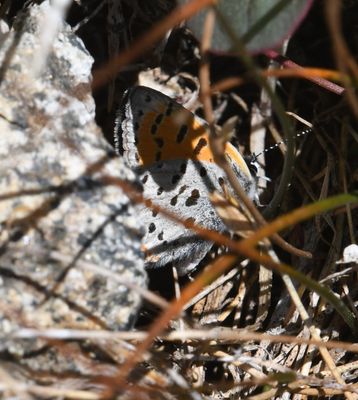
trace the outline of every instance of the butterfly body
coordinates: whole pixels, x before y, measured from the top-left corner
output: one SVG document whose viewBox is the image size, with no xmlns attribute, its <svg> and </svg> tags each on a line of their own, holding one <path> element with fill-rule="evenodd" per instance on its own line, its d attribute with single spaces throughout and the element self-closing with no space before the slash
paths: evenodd
<svg viewBox="0 0 358 400">
<path fill-rule="evenodd" d="M 117 140 L 122 143 L 124 158 L 128 165 L 137 171 L 143 186 L 143 195 L 162 208 L 174 213 L 184 221 L 189 220 L 208 229 L 223 232 L 226 228 L 211 204 L 208 195 L 214 191 L 222 192 L 224 187 L 230 188 L 223 171 L 215 164 L 209 145 L 207 124 L 170 98 L 152 89 L 145 87 L 136 87 L 126 92 L 116 125 Z M 193 232 L 144 206 L 140 206 L 140 218 L 145 224 L 144 246 L 146 253 L 146 267 L 156 268 L 171 264 L 177 268 L 180 275 L 184 275 L 192 271 L 205 256 L 212 246 L 211 242 L 201 239 Z M 254 181 L 244 160 L 234 147 L 228 142 L 225 152 L 245 189 L 250 196 L 254 197 Z"/>
</svg>

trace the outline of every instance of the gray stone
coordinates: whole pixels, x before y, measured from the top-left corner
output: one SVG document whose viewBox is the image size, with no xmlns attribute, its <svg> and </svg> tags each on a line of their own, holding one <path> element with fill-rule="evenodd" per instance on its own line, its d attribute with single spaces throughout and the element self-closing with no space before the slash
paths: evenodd
<svg viewBox="0 0 358 400">
<path fill-rule="evenodd" d="M 104 329 L 114 330 L 131 328 L 141 302 L 140 295 L 109 276 L 108 272 L 144 288 L 147 282 L 140 246 L 142 230 L 135 214 L 135 209 L 126 195 L 118 186 L 101 184 L 101 179 L 108 175 L 135 184 L 135 176 L 114 153 L 94 121 L 95 109 L 90 87 L 92 59 L 80 39 L 73 34 L 69 26 L 63 25 L 56 36 L 44 70 L 38 77 L 34 77 L 31 68 L 38 54 L 41 26 L 50 6 L 47 1 L 38 6 L 34 6 L 18 18 L 13 30 L 1 36 L 0 51 L 1 79 L 0 106 L 0 334 L 9 334 L 21 327 L 45 328 Z M 0 351 L 6 350 L 18 356 L 40 348 L 47 342 L 39 339 L 30 341 L 0 340 Z M 85 267 L 92 264 L 103 269 L 107 274 Z"/>
</svg>

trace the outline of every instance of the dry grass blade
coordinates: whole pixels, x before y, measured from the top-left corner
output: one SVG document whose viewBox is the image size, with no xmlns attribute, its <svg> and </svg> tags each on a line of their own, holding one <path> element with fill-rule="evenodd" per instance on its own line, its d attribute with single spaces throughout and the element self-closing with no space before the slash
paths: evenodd
<svg viewBox="0 0 358 400">
<path fill-rule="evenodd" d="M 2 217 L 0 237 L 0 393 L 3 398 L 101 399 L 119 397 L 138 399 L 199 399 L 244 398 L 255 399 L 358 398 L 358 366 L 357 257 L 345 253 L 355 242 L 358 205 L 356 156 L 358 103 L 353 89 L 358 72 L 354 31 L 358 5 L 357 0 L 314 2 L 308 16 L 279 50 L 266 49 L 259 55 L 251 55 L 216 0 L 184 0 L 176 10 L 172 0 L 118 0 L 25 2 L 5 0 L 0 5 L 0 54 L 2 158 L 0 162 L 0 213 Z M 188 153 L 165 145 L 173 130 L 166 124 L 173 116 L 170 109 L 163 120 L 159 107 L 175 103 L 158 95 L 159 108 L 152 110 L 142 97 L 138 102 L 138 115 L 128 116 L 136 108 L 120 98 L 135 82 L 158 89 L 194 113 L 193 121 L 204 129 L 208 158 L 198 155 L 198 163 L 217 161 L 204 171 L 212 182 L 215 168 L 220 186 L 208 201 L 201 190 L 195 197 L 197 213 L 158 182 L 125 167 L 110 145 L 116 113 L 116 151 L 140 147 L 139 134 L 155 135 L 157 153 L 145 146 L 143 154 L 161 170 L 167 156 L 180 163 L 181 189 L 196 189 L 194 182 L 201 182 L 204 172 L 194 181 L 195 170 L 186 169 Z M 155 221 L 153 236 L 163 242 L 164 254 L 181 250 L 165 241 L 159 229 L 189 233 L 194 245 L 209 241 L 212 248 L 187 277 L 164 267 L 144 271 L 141 235 L 153 229 L 148 219 L 136 215 L 145 208 Z M 210 50 L 212 36 L 219 22 L 238 53 L 229 56 Z M 259 158 L 236 165 L 227 153 L 227 141 L 242 154 L 248 153 L 256 130 Z M 260 162 L 262 183 L 250 187 L 248 199 L 237 178 L 244 167 L 253 175 Z M 197 13 L 206 18 L 202 38 L 192 36 L 181 22 Z M 19 14 L 49 6 L 56 14 L 38 26 Z M 221 227 L 208 230 L 204 216 L 215 212 Z M 190 131 L 190 124 L 181 120 L 180 137 Z M 211 151 L 207 144 L 203 114 L 209 125 Z M 39 31 L 40 41 L 28 47 L 29 39 Z M 38 60 L 24 68 L 35 48 Z M 130 257 L 135 254 L 137 268 L 132 276 Z M 130 308 L 133 312 L 124 326 L 121 320 Z M 254 24 L 254 35 L 261 35 L 260 24 Z M 303 137 L 302 125 L 312 128 Z M 264 19 L 266 27 L 271 24 L 269 13 Z M 128 118 L 121 124 L 123 107 Z M 94 58 L 95 64 L 92 82 L 91 67 Z M 191 135 L 184 144 L 192 145 Z M 68 61 L 75 52 L 76 60 Z"/>
</svg>

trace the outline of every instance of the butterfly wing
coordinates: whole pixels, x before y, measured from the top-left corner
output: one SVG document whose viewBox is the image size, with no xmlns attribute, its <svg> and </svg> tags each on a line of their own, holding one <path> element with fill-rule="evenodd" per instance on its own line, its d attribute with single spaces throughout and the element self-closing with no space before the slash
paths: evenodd
<svg viewBox="0 0 358 400">
<path fill-rule="evenodd" d="M 127 92 L 124 99 L 124 106 L 119 113 L 116 125 L 118 143 L 122 143 L 124 158 L 129 166 L 138 170 L 143 184 L 144 196 L 163 208 L 174 213 L 184 221 L 188 219 L 205 228 L 221 232 L 225 230 L 225 226 L 214 210 L 209 199 L 209 193 L 215 190 L 222 191 L 222 183 L 226 182 L 221 169 L 214 163 L 208 140 L 208 131 L 206 123 L 165 95 L 147 87 L 134 87 Z M 201 239 L 188 229 L 142 206 L 140 216 L 146 227 L 144 242 L 146 254 L 146 265 L 150 268 L 161 267 L 169 263 L 177 267 L 179 274 L 183 275 L 194 269 L 212 247 L 212 243 Z M 251 183 L 251 177 L 245 162 L 233 146 L 228 143 L 226 151 L 241 178 Z"/>
<path fill-rule="evenodd" d="M 211 205 L 208 194 L 214 190 L 220 190 L 219 181 L 223 179 L 221 170 L 215 164 L 211 163 L 188 160 L 172 160 L 161 164 L 157 163 L 144 171 L 141 178 L 143 183 L 145 197 L 151 199 L 154 203 L 178 216 L 184 221 L 188 220 L 205 228 L 221 232 L 225 230 L 225 226 Z M 144 240 L 147 253 L 147 267 L 160 267 L 170 263 L 178 269 L 180 276 L 190 272 L 205 256 L 212 246 L 211 242 L 201 239 L 192 231 L 143 206 L 141 215 L 146 223 L 146 230 Z"/>
</svg>

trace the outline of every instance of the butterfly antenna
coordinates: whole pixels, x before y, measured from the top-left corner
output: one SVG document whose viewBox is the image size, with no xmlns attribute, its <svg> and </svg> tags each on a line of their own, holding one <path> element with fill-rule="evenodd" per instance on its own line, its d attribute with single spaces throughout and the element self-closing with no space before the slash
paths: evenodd
<svg viewBox="0 0 358 400">
<path fill-rule="evenodd" d="M 282 144 L 287 144 L 287 140 L 282 140 L 269 147 L 266 148 L 261 152 L 257 154 L 253 153 L 250 158 L 250 165 L 251 163 L 254 167 L 258 162 L 258 159 L 261 155 L 270 151 L 278 147 Z M 309 127 L 305 129 L 296 133 L 295 138 L 298 138 L 303 136 L 313 131 L 313 127 Z"/>
</svg>

